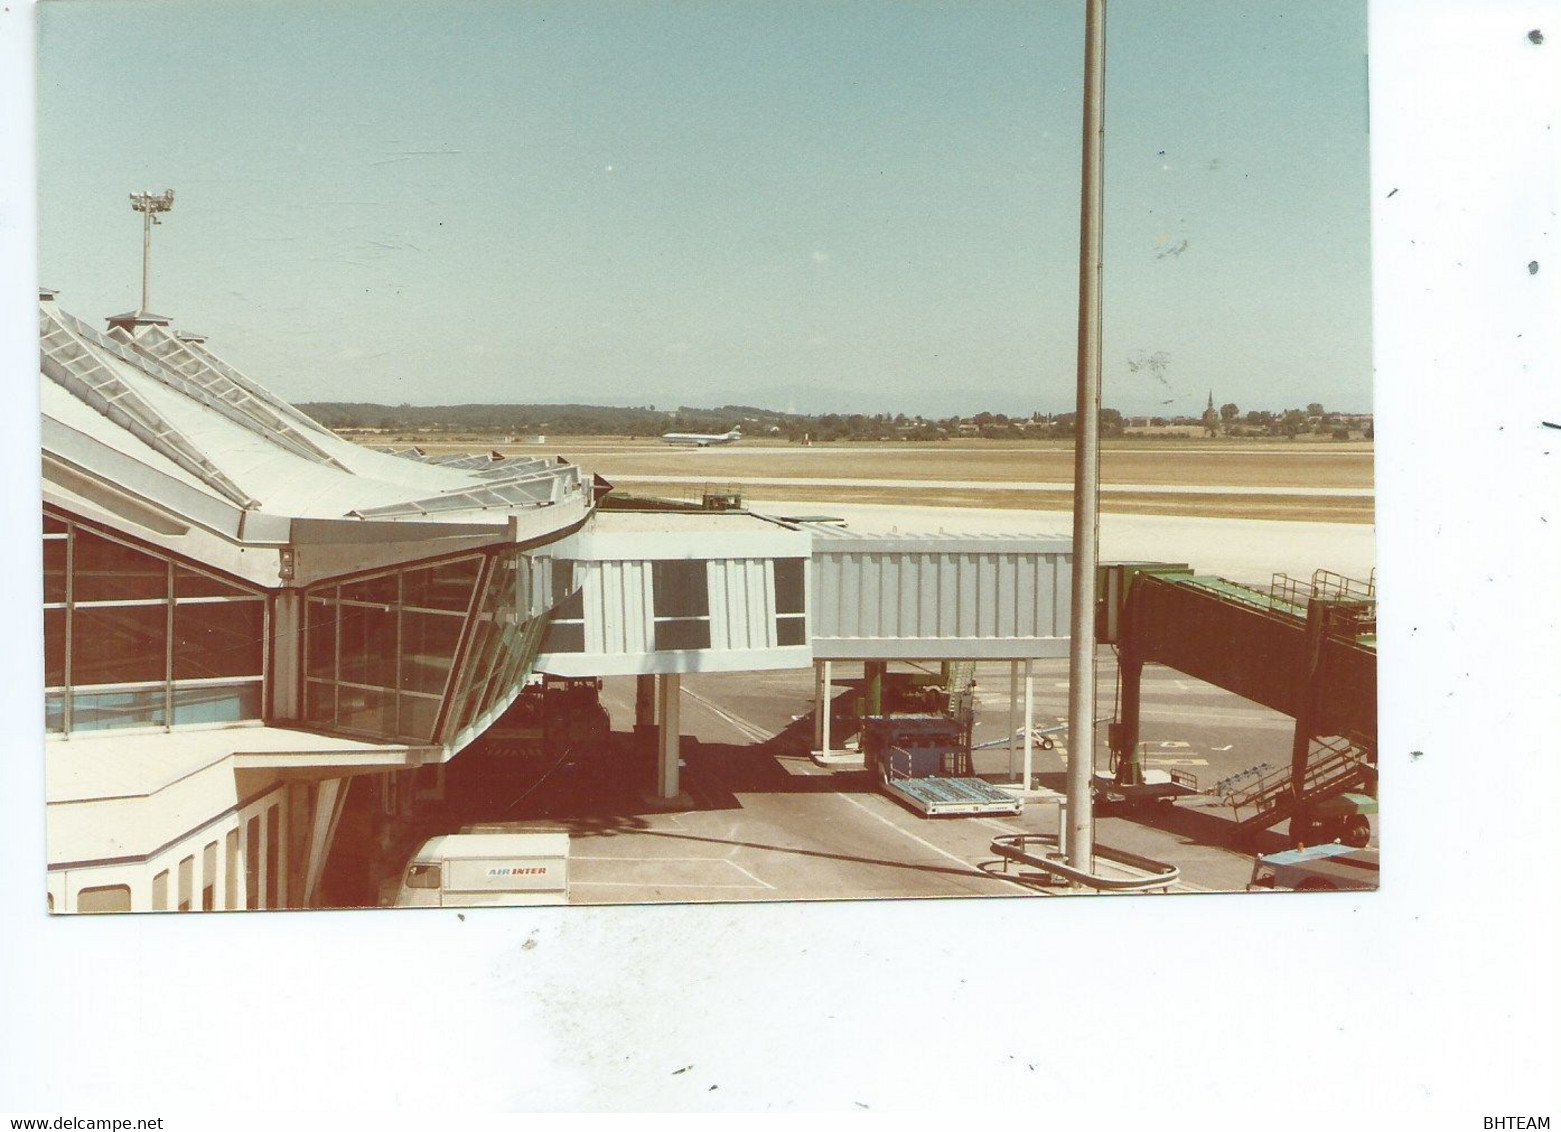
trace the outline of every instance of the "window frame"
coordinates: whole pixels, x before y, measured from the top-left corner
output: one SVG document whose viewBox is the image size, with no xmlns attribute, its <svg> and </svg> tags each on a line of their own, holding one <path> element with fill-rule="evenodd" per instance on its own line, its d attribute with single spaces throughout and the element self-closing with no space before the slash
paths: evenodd
<svg viewBox="0 0 1561 1132">
<path fill-rule="evenodd" d="M 321 730 L 347 735 L 430 744 L 439 743 L 463 657 L 469 645 L 476 608 L 490 578 L 493 553 L 480 549 L 322 580 L 303 589 L 303 639 L 297 680 L 304 724 Z M 391 631 L 393 660 L 387 683 L 342 679 L 344 656 L 351 644 L 344 640 L 342 609 L 363 609 L 393 614 Z M 402 686 L 408 682 L 406 663 L 407 614 L 448 619 L 458 627 L 440 690 L 433 692 Z M 464 610 L 406 603 L 408 575 L 473 561 L 475 565 Z M 393 724 L 389 729 L 343 725 L 343 689 L 389 697 Z M 329 674 L 319 676 L 313 655 L 315 619 L 321 612 L 333 627 Z M 435 705 L 431 734 L 413 733 L 404 726 L 403 698 Z M 352 588 L 387 580 L 394 579 L 394 601 L 386 601 L 343 596 Z M 318 711 L 322 698 L 328 700 L 328 711 Z"/>
<path fill-rule="evenodd" d="M 189 688 L 231 686 L 237 689 L 256 688 L 259 694 L 239 690 L 239 720 L 221 721 L 218 725 L 265 718 L 265 691 L 272 664 L 273 594 L 262 586 L 228 575 L 46 504 L 43 508 L 42 543 L 64 543 L 64 590 L 59 601 L 44 601 L 46 663 L 51 650 L 50 611 L 60 613 L 58 683 L 45 683 L 46 727 L 57 717 L 59 729 L 49 728 L 48 734 L 68 735 L 80 731 L 168 732 L 174 728 L 213 726 L 212 722 L 179 723 L 178 692 Z M 249 603 L 259 605 L 259 672 L 217 678 L 176 678 L 175 617 L 179 606 Z M 163 612 L 161 674 L 159 678 L 85 683 L 80 681 L 77 612 L 110 609 L 159 609 Z M 78 595 L 78 541 L 83 534 L 160 562 L 163 576 L 162 595 L 81 599 Z M 78 715 L 89 697 L 125 693 L 161 691 L 161 707 L 138 711 L 129 723 L 82 727 Z M 190 574 L 232 593 L 179 595 Z M 54 674 L 46 666 L 45 681 Z"/>
<path fill-rule="evenodd" d="M 682 652 L 713 648 L 713 630 L 710 594 L 710 560 L 701 558 L 682 559 L 655 559 L 651 561 L 651 644 L 653 652 Z M 703 627 L 703 644 L 674 645 L 662 643 L 663 627 Z M 676 590 L 678 599 L 698 595 L 691 605 L 693 612 L 682 612 L 681 601 L 673 604 L 679 607 L 677 612 L 662 613 L 662 594 L 673 597 Z M 688 585 L 685 579 L 674 580 L 673 572 L 680 569 L 698 569 L 701 586 Z"/>
<path fill-rule="evenodd" d="M 807 598 L 808 566 L 809 560 L 804 557 L 774 558 L 771 572 L 775 641 L 777 647 L 805 646 L 808 642 Z M 789 570 L 794 564 L 798 575 L 794 582 L 788 578 L 783 589 L 781 572 L 783 565 Z M 800 629 L 800 640 L 786 641 L 785 636 Z M 794 596 L 797 608 L 782 608 L 783 597 L 789 607 Z"/>
</svg>

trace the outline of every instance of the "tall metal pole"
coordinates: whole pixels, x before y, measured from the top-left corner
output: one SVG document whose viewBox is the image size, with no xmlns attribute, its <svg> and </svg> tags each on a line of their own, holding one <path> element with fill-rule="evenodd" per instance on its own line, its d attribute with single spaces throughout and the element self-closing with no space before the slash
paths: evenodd
<svg viewBox="0 0 1561 1132">
<path fill-rule="evenodd" d="M 144 226 L 142 295 L 139 313 L 145 313 L 150 310 L 149 295 L 150 262 L 151 242 L 152 211 L 148 210 L 143 213 Z"/>
<path fill-rule="evenodd" d="M 151 225 L 161 223 L 157 215 L 170 211 L 174 200 L 174 190 L 168 189 L 162 194 L 153 194 L 149 192 L 131 193 L 130 198 L 133 210 L 143 213 L 143 271 L 141 304 L 138 313 L 145 314 L 150 310 L 149 295 L 151 232 Z"/>
<path fill-rule="evenodd" d="M 1095 637 L 1095 602 L 1099 530 L 1099 424 L 1101 345 L 1105 39 L 1106 0 L 1087 0 L 1083 120 L 1077 380 L 1069 713 L 1068 815 L 1066 845 L 1067 862 L 1076 868 L 1093 869 L 1092 780 L 1094 759 Z"/>
</svg>

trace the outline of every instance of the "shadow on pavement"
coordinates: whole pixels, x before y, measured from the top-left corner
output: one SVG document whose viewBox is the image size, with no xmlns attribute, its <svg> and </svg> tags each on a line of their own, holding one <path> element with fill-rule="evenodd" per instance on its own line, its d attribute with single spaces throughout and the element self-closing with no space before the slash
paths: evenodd
<svg viewBox="0 0 1561 1132">
<path fill-rule="evenodd" d="M 1280 851 L 1292 847 L 1287 835 L 1269 830 L 1246 836 L 1237 832 L 1237 824 L 1228 807 L 1215 804 L 1213 799 L 1203 798 L 1201 802 L 1190 798 L 1186 801 L 1156 801 L 1133 804 L 1119 803 L 1104 805 L 1097 803 L 1095 813 L 1098 818 L 1119 819 L 1178 837 L 1189 843 L 1225 849 L 1242 855 L 1254 855 Z M 1066 774 L 1049 773 L 1036 776 L 1042 784 L 1060 792 L 1066 792 Z"/>
</svg>

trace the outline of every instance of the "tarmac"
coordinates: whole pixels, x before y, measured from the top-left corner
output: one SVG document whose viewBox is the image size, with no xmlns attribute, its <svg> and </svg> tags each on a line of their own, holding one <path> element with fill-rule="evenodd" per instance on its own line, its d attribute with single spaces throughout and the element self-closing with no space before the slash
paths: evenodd
<svg viewBox="0 0 1561 1132">
<path fill-rule="evenodd" d="M 391 894 L 401 867 L 424 838 L 477 826 L 489 832 L 564 831 L 571 835 L 571 904 L 612 904 L 956 898 L 1023 898 L 1094 895 L 1090 890 L 1057 886 L 1002 862 L 992 840 L 1006 836 L 1056 837 L 1062 828 L 1067 752 L 1063 743 L 1035 754 L 1034 787 L 1020 815 L 926 818 L 899 804 L 850 760 L 820 767 L 811 756 L 810 672 L 686 677 L 680 804 L 668 806 L 648 798 L 655 777 L 653 750 L 632 732 L 633 682 L 609 679 L 603 696 L 616 728 L 600 750 L 554 755 L 486 749 L 464 751 L 448 768 L 447 797 L 400 824 L 354 867 L 367 870 L 350 904 L 370 904 Z M 1096 808 L 1096 845 L 1175 866 L 1180 872 L 1169 894 L 1243 893 L 1256 855 L 1291 847 L 1284 824 L 1244 845 L 1235 840 L 1235 813 L 1212 794 L 1177 800 Z M 1287 720 L 1259 718 L 1260 709 L 1216 689 L 1183 690 L 1181 680 L 1165 680 L 1161 690 L 1146 689 L 1145 733 L 1155 765 L 1195 766 L 1206 785 L 1240 765 L 1277 756 L 1288 744 Z M 978 719 L 987 735 L 1002 734 L 1007 720 L 1006 685 L 992 679 L 978 697 Z M 997 746 L 977 752 L 976 770 L 991 781 L 1007 777 L 1009 752 Z M 1158 702 L 1189 703 L 1189 715 L 1157 715 Z M 836 697 L 837 717 L 843 726 L 849 691 Z"/>
</svg>

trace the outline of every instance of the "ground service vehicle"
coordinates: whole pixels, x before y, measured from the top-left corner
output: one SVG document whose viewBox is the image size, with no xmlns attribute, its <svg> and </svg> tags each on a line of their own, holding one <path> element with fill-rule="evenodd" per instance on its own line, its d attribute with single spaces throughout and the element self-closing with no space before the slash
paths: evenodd
<svg viewBox="0 0 1561 1132">
<path fill-rule="evenodd" d="M 397 907 L 469 907 L 567 904 L 569 836 L 563 833 L 522 833 L 518 834 L 455 834 L 436 836 L 423 844 L 407 865 L 393 903 Z"/>
<path fill-rule="evenodd" d="M 1020 813 L 1023 800 L 986 782 L 974 774 L 967 728 L 956 719 L 940 714 L 873 716 L 864 718 L 860 744 L 866 768 L 890 797 L 925 816 Z"/>
<path fill-rule="evenodd" d="M 1292 818 L 1291 831 L 1294 839 L 1308 845 L 1337 840 L 1350 847 L 1364 848 L 1369 844 L 1372 834 L 1369 816 L 1378 812 L 1377 798 L 1369 794 L 1360 792 L 1347 792 L 1310 805 L 1299 815 Z"/>
<path fill-rule="evenodd" d="M 1379 851 L 1360 849 L 1344 844 L 1331 843 L 1305 847 L 1257 857 L 1247 891 L 1264 890 L 1376 890 L 1379 886 Z"/>
</svg>

